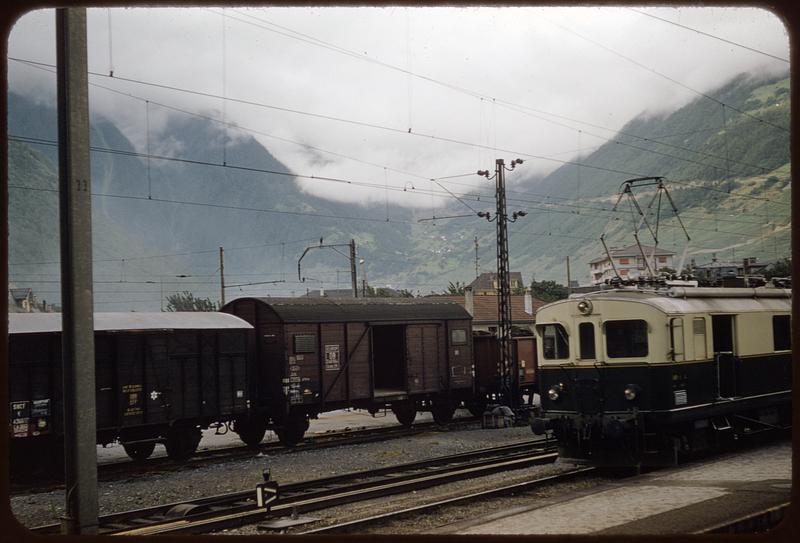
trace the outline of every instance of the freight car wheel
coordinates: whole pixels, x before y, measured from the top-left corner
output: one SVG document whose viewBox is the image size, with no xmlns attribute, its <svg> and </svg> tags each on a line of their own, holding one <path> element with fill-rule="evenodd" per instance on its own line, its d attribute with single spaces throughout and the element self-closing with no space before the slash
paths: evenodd
<svg viewBox="0 0 800 543">
<path fill-rule="evenodd" d="M 402 404 L 391 405 L 392 411 L 400 424 L 406 427 L 411 427 L 417 415 L 416 406 L 412 403 L 406 403 Z"/>
<path fill-rule="evenodd" d="M 467 408 L 472 415 L 477 418 L 481 418 L 486 409 L 487 402 L 483 401 L 479 401 L 475 400 L 477 401 L 472 401 L 467 403 Z"/>
<path fill-rule="evenodd" d="M 154 450 L 155 446 L 155 442 L 146 442 L 140 443 L 123 444 L 123 447 L 127 455 L 132 459 L 138 461 L 142 461 L 150 457 Z"/>
<path fill-rule="evenodd" d="M 455 410 L 453 406 L 448 403 L 444 403 L 446 404 L 433 405 L 431 412 L 434 420 L 437 424 L 441 425 L 445 425 L 451 422 L 453 418 Z"/>
<path fill-rule="evenodd" d="M 185 461 L 195 452 L 202 436 L 200 429 L 195 427 L 176 427 L 172 426 L 167 434 L 165 444 L 168 457 L 175 461 Z"/>
<path fill-rule="evenodd" d="M 235 420 L 233 429 L 238 434 L 240 439 L 250 448 L 257 448 L 264 438 L 266 431 L 266 422 L 249 419 Z"/>
<path fill-rule="evenodd" d="M 280 427 L 275 428 L 275 432 L 281 444 L 287 447 L 293 447 L 302 441 L 304 434 L 309 426 L 309 421 L 303 416 L 293 416 L 286 419 Z"/>
</svg>

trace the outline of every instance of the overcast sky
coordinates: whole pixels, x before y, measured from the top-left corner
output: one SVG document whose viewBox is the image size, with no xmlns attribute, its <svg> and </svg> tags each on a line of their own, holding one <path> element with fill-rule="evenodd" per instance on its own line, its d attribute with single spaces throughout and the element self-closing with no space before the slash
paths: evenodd
<svg viewBox="0 0 800 543">
<path fill-rule="evenodd" d="M 698 96 L 654 70 L 700 92 L 712 91 L 740 72 L 775 74 L 788 69 L 789 39 L 783 23 L 767 10 L 736 8 L 436 8 L 432 7 L 344 8 L 280 8 L 124 9 L 88 9 L 89 72 L 91 108 L 117 121 L 134 144 L 145 150 L 145 103 L 100 87 L 233 123 L 249 131 L 296 174 L 334 177 L 378 185 L 373 189 L 302 180 L 303 188 L 321 196 L 356 201 L 384 201 L 383 184 L 410 189 L 390 196 L 402 204 L 424 207 L 440 204 L 411 188 L 432 188 L 431 179 L 494 168 L 494 158 L 526 158 L 525 164 L 507 178 L 510 183 L 547 172 L 599 146 L 619 128 L 638 114 L 664 114 Z M 9 57 L 55 64 L 54 11 L 31 12 L 20 19 L 9 36 Z M 9 90 L 50 100 L 55 94 L 55 75 L 12 60 L 9 64 Z M 182 150 L 157 139 L 169 110 L 150 105 L 151 149 L 180 156 Z M 475 175 L 446 181 L 450 183 L 487 184 Z M 205 96 L 158 87 L 153 84 L 213 95 Z"/>
</svg>

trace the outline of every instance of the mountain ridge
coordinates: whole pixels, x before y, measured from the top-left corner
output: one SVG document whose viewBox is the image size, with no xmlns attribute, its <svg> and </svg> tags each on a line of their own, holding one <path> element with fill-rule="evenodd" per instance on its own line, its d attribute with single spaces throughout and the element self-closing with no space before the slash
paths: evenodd
<svg viewBox="0 0 800 543">
<path fill-rule="evenodd" d="M 207 120 L 173 115 L 167 123 L 151 157 L 141 156 L 111 120 L 93 117 L 91 128 L 94 220 L 98 231 L 109 231 L 97 241 L 95 276 L 140 276 L 152 286 L 157 278 L 192 275 L 208 279 L 201 285 L 184 285 L 202 297 L 220 298 L 214 277 L 220 266 L 214 249 L 224 245 L 229 284 L 285 280 L 284 284 L 241 287 L 229 294 L 300 294 L 307 289 L 349 287 L 349 262 L 333 251 L 316 251 L 303 261 L 305 283 L 296 281 L 297 259 L 305 246 L 356 241 L 371 285 L 403 288 L 422 294 L 445 289 L 449 281 L 470 282 L 475 274 L 475 236 L 479 245 L 479 271 L 494 271 L 494 225 L 477 218 L 417 222 L 423 212 L 387 203 L 386 208 L 330 201 L 304 192 L 285 166 L 251 135 L 237 132 L 234 137 Z M 509 227 L 511 269 L 523 272 L 526 282 L 533 278 L 565 281 L 565 256 L 571 256 L 573 277 L 588 280 L 588 261 L 597 256 L 599 236 L 611 216 L 609 211 L 622 181 L 635 175 L 664 175 L 692 238 L 691 249 L 699 260 L 714 252 L 768 259 L 788 257 L 790 233 L 789 135 L 769 125 L 789 122 L 789 81 L 786 76 L 761 79 L 739 76 L 711 94 L 714 100 L 700 98 L 669 114 L 638 116 L 596 150 L 534 182 L 530 177 L 508 186 L 508 212 L 524 208 L 529 214 Z M 55 186 L 55 147 L 16 142 L 13 137 L 55 140 L 55 110 L 9 92 L 10 263 L 59 260 L 52 226 L 24 230 L 45 194 L 31 189 Z M 665 224 L 664 246 L 677 249 L 682 245 L 676 224 Z M 614 220 L 609 232 L 612 241 L 623 243 L 630 227 Z M 166 141 L 183 152 L 171 160 L 159 159 Z M 136 309 L 159 307 L 158 297 L 151 293 Z M 465 214 L 461 203 L 451 202 L 441 214 Z M 39 213 L 58 214 L 48 203 Z M 43 273 L 29 268 L 16 268 L 23 274 Z M 493 200 L 481 204 L 494 212 Z M 175 257 L 146 258 L 176 252 Z M 227 141 L 224 156 L 220 144 Z"/>
</svg>

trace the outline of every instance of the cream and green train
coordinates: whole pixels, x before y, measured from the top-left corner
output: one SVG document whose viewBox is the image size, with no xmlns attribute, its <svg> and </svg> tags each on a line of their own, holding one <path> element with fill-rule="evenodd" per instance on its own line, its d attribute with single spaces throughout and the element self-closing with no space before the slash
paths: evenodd
<svg viewBox="0 0 800 543">
<path fill-rule="evenodd" d="M 618 289 L 573 296 L 541 307 L 535 315 L 542 414 L 531 423 L 533 433 L 544 434 L 550 429 L 558 441 L 561 457 L 583 463 L 624 466 L 655 465 L 675 462 L 682 452 L 706 449 L 747 433 L 790 426 L 791 410 L 791 290 L 772 288 L 674 288 L 658 290 Z"/>
</svg>

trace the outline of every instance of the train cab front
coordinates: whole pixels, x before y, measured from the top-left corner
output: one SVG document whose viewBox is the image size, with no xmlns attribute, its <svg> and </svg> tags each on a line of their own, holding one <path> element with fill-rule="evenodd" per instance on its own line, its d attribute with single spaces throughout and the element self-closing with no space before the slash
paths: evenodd
<svg viewBox="0 0 800 543">
<path fill-rule="evenodd" d="M 607 361 L 615 352 L 607 348 L 604 340 L 617 333 L 630 335 L 640 333 L 626 320 L 613 321 L 612 326 L 588 300 L 568 299 L 545 306 L 538 312 L 536 329 L 539 347 L 539 381 L 541 401 L 541 415 L 531 421 L 531 429 L 535 435 L 551 435 L 557 440 L 560 458 L 571 462 L 595 465 L 633 465 L 637 463 L 641 418 L 639 407 L 643 387 L 636 383 L 645 379 L 645 374 L 612 364 Z"/>
<path fill-rule="evenodd" d="M 639 416 L 636 410 L 607 412 L 603 409 L 606 392 L 601 386 L 599 379 L 575 379 L 569 382 L 549 380 L 542 375 L 546 388 L 542 401 L 543 416 L 531 420 L 531 431 L 536 435 L 551 435 L 557 440 L 560 458 L 573 463 L 611 466 L 636 464 L 638 460 L 637 449 L 637 436 L 640 425 Z"/>
</svg>

